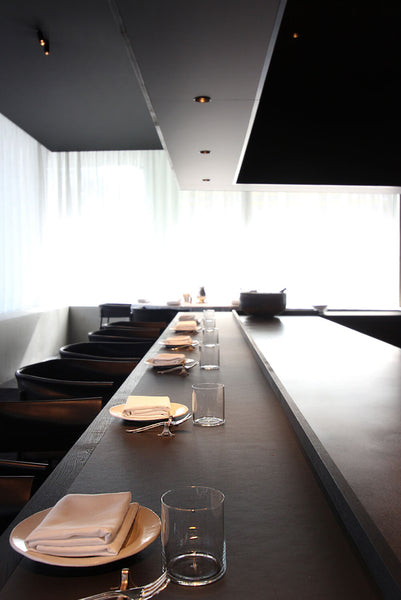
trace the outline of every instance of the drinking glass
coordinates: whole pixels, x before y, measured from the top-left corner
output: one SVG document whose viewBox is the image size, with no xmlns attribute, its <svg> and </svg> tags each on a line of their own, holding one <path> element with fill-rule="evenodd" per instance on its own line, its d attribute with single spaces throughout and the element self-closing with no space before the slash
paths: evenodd
<svg viewBox="0 0 401 600">
<path fill-rule="evenodd" d="M 204 346 L 209 345 L 215 345 L 219 343 L 219 330 L 214 327 L 209 329 L 205 328 L 202 331 L 202 342 Z"/>
<path fill-rule="evenodd" d="M 192 385 L 192 405 L 193 421 L 194 425 L 209 426 L 207 427 L 223 425 L 225 421 L 225 391 L 223 383 L 201 383 Z"/>
<path fill-rule="evenodd" d="M 200 368 L 207 370 L 215 370 L 220 368 L 220 344 L 207 345 L 201 344 L 200 347 Z"/>
<path fill-rule="evenodd" d="M 170 490 L 164 493 L 161 498 L 161 520 L 162 564 L 172 581 L 182 585 L 191 586 L 200 586 L 214 582 L 224 575 L 226 568 L 226 553 L 224 527 L 224 494 L 217 489 L 201 486 L 190 486 L 174 490 Z"/>
</svg>

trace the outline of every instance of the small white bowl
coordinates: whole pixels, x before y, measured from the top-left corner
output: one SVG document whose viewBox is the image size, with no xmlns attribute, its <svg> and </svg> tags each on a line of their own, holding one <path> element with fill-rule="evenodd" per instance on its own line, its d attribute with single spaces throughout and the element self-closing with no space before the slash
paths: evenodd
<svg viewBox="0 0 401 600">
<path fill-rule="evenodd" d="M 313 305 L 313 307 L 316 311 L 320 312 L 324 312 L 327 309 L 328 305 L 327 304 L 325 305 Z"/>
</svg>

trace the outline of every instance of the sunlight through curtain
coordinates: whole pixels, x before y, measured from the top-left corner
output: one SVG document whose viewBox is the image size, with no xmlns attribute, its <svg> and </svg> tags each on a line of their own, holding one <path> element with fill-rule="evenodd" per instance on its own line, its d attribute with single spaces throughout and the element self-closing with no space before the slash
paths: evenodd
<svg viewBox="0 0 401 600">
<path fill-rule="evenodd" d="M 81 152 L 51 153 L 2 116 L 0 122 L 1 281 L 2 289 L 0 312 L 53 305 L 97 305 L 103 302 L 132 302 L 145 297 L 156 303 L 177 299 L 187 292 L 195 296 L 200 286 L 205 286 L 210 300 L 226 303 L 238 298 L 241 290 L 277 291 L 287 287 L 289 307 L 304 307 L 324 303 L 333 308 L 393 308 L 398 306 L 399 270 L 399 197 L 395 194 L 296 192 L 179 192 L 164 151 Z"/>
</svg>

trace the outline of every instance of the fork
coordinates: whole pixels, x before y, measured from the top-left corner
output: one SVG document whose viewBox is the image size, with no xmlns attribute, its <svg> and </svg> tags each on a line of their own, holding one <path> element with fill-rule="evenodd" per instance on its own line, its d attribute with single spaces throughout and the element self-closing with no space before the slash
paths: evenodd
<svg viewBox="0 0 401 600">
<path fill-rule="evenodd" d="M 137 433 L 150 430 L 157 427 L 165 425 L 166 421 L 160 421 L 162 422 L 153 423 L 149 425 L 133 429 L 126 429 L 127 434 L 128 433 Z M 188 412 L 182 419 L 178 420 L 172 420 L 171 425 L 173 426 L 177 426 L 183 423 L 190 418 L 192 413 Z"/>
<path fill-rule="evenodd" d="M 130 588 L 104 592 L 91 596 L 82 598 L 78 600 L 148 600 L 159 593 L 166 588 L 170 580 L 167 575 L 166 570 L 158 579 L 144 586 Z"/>
<path fill-rule="evenodd" d="M 170 426 L 172 422 L 172 416 L 170 416 L 168 420 L 164 422 L 163 429 L 158 435 L 160 437 L 165 436 L 172 437 L 176 435 L 170 431 Z"/>
</svg>

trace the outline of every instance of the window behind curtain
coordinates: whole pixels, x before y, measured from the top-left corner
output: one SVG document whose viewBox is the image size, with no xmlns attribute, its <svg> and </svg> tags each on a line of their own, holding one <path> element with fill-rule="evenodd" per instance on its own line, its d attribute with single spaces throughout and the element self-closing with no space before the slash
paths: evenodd
<svg viewBox="0 0 401 600">
<path fill-rule="evenodd" d="M 399 272 L 399 197 L 395 194 L 296 192 L 179 192 L 164 151 L 50 153 L 2 116 L 0 122 L 0 169 L 1 287 L 0 312 L 52 305 L 96 305 L 103 302 L 132 302 L 145 297 L 155 302 L 179 299 L 185 291 L 195 296 L 200 286 L 205 286 L 210 301 L 232 302 L 242 290 L 276 291 L 287 287 L 289 306 L 307 307 L 323 303 L 333 308 L 393 308 L 398 306 Z"/>
</svg>

